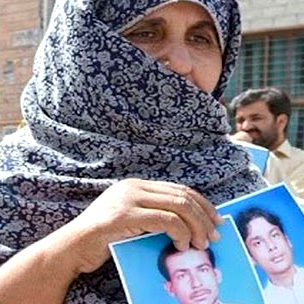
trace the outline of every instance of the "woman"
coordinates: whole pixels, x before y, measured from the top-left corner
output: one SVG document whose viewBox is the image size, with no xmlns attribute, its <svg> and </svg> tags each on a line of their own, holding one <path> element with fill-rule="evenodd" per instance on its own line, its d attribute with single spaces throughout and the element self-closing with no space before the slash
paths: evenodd
<svg viewBox="0 0 304 304">
<path fill-rule="evenodd" d="M 37 53 L 33 77 L 25 89 L 22 99 L 22 107 L 27 126 L 1 144 L 1 197 L 1 262 L 5 264 L 0 269 L 0 301 L 4 303 L 126 303 L 114 265 L 109 259 L 108 243 L 147 232 L 167 232 L 179 250 L 187 249 L 190 243 L 197 248 L 203 248 L 220 237 L 214 227 L 221 222 L 211 203 L 218 204 L 263 187 L 265 183 L 256 172 L 249 170 L 247 154 L 227 140 L 228 125 L 225 119 L 225 111 L 218 101 L 223 92 L 235 64 L 240 41 L 239 12 L 235 0 L 171 1 L 167 0 L 125 1 L 84 1 L 60 0 L 57 4 L 49 30 Z"/>
</svg>

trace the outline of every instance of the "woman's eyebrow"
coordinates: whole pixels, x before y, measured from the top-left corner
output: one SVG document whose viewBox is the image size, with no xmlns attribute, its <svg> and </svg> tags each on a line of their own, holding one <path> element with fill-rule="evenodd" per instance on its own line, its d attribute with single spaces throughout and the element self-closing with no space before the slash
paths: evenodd
<svg viewBox="0 0 304 304">
<path fill-rule="evenodd" d="M 191 27 L 194 29 L 202 29 L 210 31 L 215 35 L 217 36 L 217 31 L 215 26 L 213 22 L 211 21 L 209 21 L 203 20 L 198 22 Z"/>
<path fill-rule="evenodd" d="M 147 19 L 140 21 L 136 24 L 135 23 L 134 27 L 141 26 L 153 26 L 163 24 L 167 23 L 165 22 L 167 21 L 163 18 L 159 17 L 160 18 L 155 18 Z"/>
<path fill-rule="evenodd" d="M 154 26 L 159 26 L 166 23 L 165 19 L 164 19 L 160 17 L 158 18 L 154 18 L 142 20 L 136 23 L 129 28 L 126 29 L 123 33 L 124 37 L 125 36 L 129 34 L 133 32 L 132 31 L 142 28 Z"/>
</svg>

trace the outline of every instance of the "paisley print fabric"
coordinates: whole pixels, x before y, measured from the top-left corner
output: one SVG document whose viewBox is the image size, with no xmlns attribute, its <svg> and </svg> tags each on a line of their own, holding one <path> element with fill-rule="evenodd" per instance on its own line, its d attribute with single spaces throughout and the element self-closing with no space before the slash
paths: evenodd
<svg viewBox="0 0 304 304">
<path fill-rule="evenodd" d="M 180 76 L 169 70 L 124 39 L 120 32 L 153 10 L 177 0 L 59 0 L 56 5 L 49 29 L 36 54 L 33 76 L 22 94 L 22 111 L 28 126 L 1 141 L 0 153 L 0 262 L 4 263 L 14 254 L 60 227 L 75 217 L 109 186 L 119 180 L 129 177 L 171 181 L 185 184 L 196 189 L 216 205 L 263 187 L 264 183 L 259 174 L 249 169 L 249 159 L 247 153 L 227 140 L 228 126 L 224 109 L 218 101 L 234 68 L 240 43 L 240 21 L 237 3 L 233 0 L 192 0 L 207 9 L 215 21 L 221 42 L 223 57 L 223 71 L 218 85 L 212 94 L 206 94 Z M 67 295 L 65 303 L 126 303 L 114 264 L 110 261 L 95 273 L 82 276 L 73 283 Z"/>
</svg>

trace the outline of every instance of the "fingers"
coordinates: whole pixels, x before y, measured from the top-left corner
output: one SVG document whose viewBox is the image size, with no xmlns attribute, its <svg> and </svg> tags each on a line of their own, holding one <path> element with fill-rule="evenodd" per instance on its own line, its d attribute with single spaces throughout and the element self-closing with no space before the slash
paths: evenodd
<svg viewBox="0 0 304 304">
<path fill-rule="evenodd" d="M 126 210 L 130 209 L 127 216 L 118 221 L 119 225 L 127 218 L 132 219 L 132 222 L 137 222 L 130 230 L 131 235 L 136 227 L 141 229 L 144 225 L 147 232 L 166 232 L 173 240 L 177 248 L 182 250 L 188 247 L 190 242 L 197 249 L 202 249 L 209 245 L 208 241 L 218 241 L 219 235 L 215 229 L 215 225 L 222 222 L 221 217 L 218 216 L 216 210 L 212 204 L 201 195 L 187 186 L 166 182 L 150 181 L 135 179 L 127 179 L 117 184 L 123 183 L 118 190 L 115 185 L 112 192 L 113 198 L 108 199 L 111 201 L 118 195 L 122 193 L 121 202 L 126 207 Z M 147 212 L 147 219 L 141 219 L 143 213 L 137 211 Z M 154 215 L 149 222 L 149 228 L 146 221 Z M 138 214 L 138 218 L 134 215 Z"/>
<path fill-rule="evenodd" d="M 194 190 L 184 185 L 177 184 L 168 182 L 156 181 L 144 181 L 143 189 L 149 192 L 163 193 L 164 194 L 181 196 L 182 197 L 189 197 L 195 202 L 199 204 L 200 206 L 207 214 L 215 225 L 219 225 L 223 223 L 223 220 L 221 216 L 219 216 L 214 206 L 206 199 L 200 194 Z"/>
<path fill-rule="evenodd" d="M 200 194 L 191 188 L 185 187 L 185 191 L 191 196 L 196 203 L 200 205 L 200 206 L 211 220 L 214 225 L 219 225 L 223 223 L 223 218 L 219 215 L 218 215 L 217 211 L 213 205 L 205 198 Z"/>
<path fill-rule="evenodd" d="M 253 140 L 251 136 L 248 132 L 244 131 L 240 131 L 238 132 L 233 135 L 231 135 L 231 138 L 235 140 L 239 140 L 244 141 L 251 143 L 252 143 Z"/>
<path fill-rule="evenodd" d="M 214 240 L 210 238 L 215 228 L 213 223 L 209 217 L 191 197 L 184 192 L 180 193 L 179 194 L 178 190 L 174 196 L 170 195 L 164 194 L 149 193 L 144 200 L 141 201 L 141 207 L 148 209 L 161 210 L 173 213 L 180 219 L 183 221 L 190 231 L 191 235 L 191 242 L 194 247 L 200 248 L 204 248 L 207 239 Z"/>
<path fill-rule="evenodd" d="M 139 201 L 139 205 L 142 207 L 173 212 L 181 218 L 190 229 L 192 237 L 191 242 L 194 247 L 201 248 L 205 247 L 207 240 L 216 241 L 219 239 L 219 235 L 217 231 L 215 231 L 215 225 L 221 223 L 222 219 L 217 215 L 216 210 L 211 204 L 211 203 L 198 193 L 185 186 L 172 183 L 163 182 L 143 181 L 141 186 L 144 191 Z"/>
<path fill-rule="evenodd" d="M 150 209 L 138 208 L 134 215 L 135 219 L 140 219 L 140 224 L 143 231 L 156 233 L 159 232 L 163 232 L 167 234 L 172 240 L 174 244 L 177 249 L 182 251 L 186 250 L 190 247 L 191 237 L 191 232 L 186 224 L 179 216 L 174 213 L 167 211 L 154 209 Z M 204 244 L 199 248 L 204 248 L 205 244 Z"/>
</svg>

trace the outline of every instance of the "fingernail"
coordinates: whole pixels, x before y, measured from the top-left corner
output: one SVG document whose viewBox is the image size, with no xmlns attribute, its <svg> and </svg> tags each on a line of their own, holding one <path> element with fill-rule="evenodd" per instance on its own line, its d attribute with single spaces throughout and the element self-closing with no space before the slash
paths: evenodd
<svg viewBox="0 0 304 304">
<path fill-rule="evenodd" d="M 224 218 L 222 216 L 218 215 L 217 214 L 216 219 L 217 223 L 220 225 L 224 223 Z"/>
<path fill-rule="evenodd" d="M 195 247 L 200 250 L 206 249 L 205 248 L 206 244 L 206 240 L 204 239 L 200 239 L 198 240 L 194 243 L 196 244 L 192 243 L 194 246 Z"/>
<path fill-rule="evenodd" d="M 174 242 L 174 245 L 176 248 L 177 249 L 180 251 L 185 251 L 189 249 L 189 243 Z"/>
<path fill-rule="evenodd" d="M 211 235 L 210 238 L 212 241 L 218 241 L 220 239 L 220 235 L 218 231 L 216 230 L 214 230 Z"/>
</svg>

